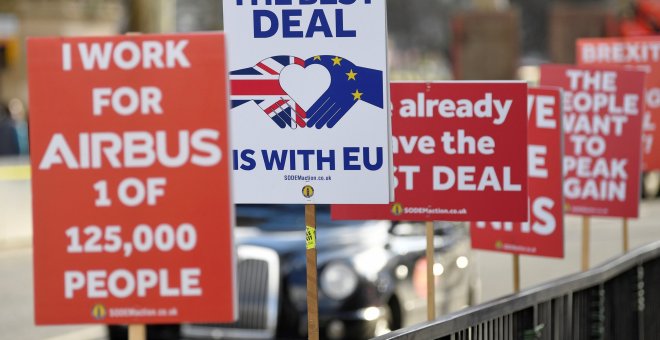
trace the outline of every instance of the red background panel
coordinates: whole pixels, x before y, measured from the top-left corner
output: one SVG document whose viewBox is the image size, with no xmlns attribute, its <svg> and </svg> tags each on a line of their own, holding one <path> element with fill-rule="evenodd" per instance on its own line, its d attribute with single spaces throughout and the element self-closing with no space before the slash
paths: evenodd
<svg viewBox="0 0 660 340">
<path fill-rule="evenodd" d="M 557 65 L 542 65 L 541 70 L 541 85 L 561 87 L 564 91 L 564 103 L 572 103 L 571 98 L 579 98 L 581 105 L 585 105 L 595 94 L 604 95 L 608 103 L 614 103 L 596 111 L 577 112 L 576 107 L 564 105 L 565 149 L 564 191 L 566 202 L 566 212 L 570 214 L 634 218 L 638 216 L 639 210 L 641 160 L 641 141 L 642 117 L 644 110 L 644 88 L 645 74 L 640 71 L 625 70 L 621 68 Z M 576 170 L 567 169 L 567 158 L 585 157 L 590 158 L 594 166 L 598 158 L 604 158 L 609 165 L 613 161 L 626 161 L 625 170 L 627 178 L 623 179 L 601 175 L 590 168 L 581 173 L 590 172 L 591 176 L 580 176 Z M 614 92 L 589 86 L 585 90 L 581 81 L 575 82 L 576 88 L 571 88 L 571 80 L 569 75 L 576 72 L 587 72 L 592 78 L 600 74 L 603 78 L 606 72 L 615 72 Z M 576 143 L 571 140 L 572 136 L 588 137 L 601 136 L 605 142 L 605 152 L 599 157 L 593 157 L 584 152 L 580 155 L 576 151 Z M 610 124 L 611 133 L 607 135 L 601 134 L 601 128 L 594 129 L 595 124 L 578 122 L 579 118 L 585 116 L 588 123 L 597 115 L 602 121 L 609 117 L 626 116 L 627 122 L 622 125 L 621 135 L 617 137 L 615 123 Z M 609 112 L 611 110 L 619 111 L 625 97 L 637 96 L 638 100 L 634 104 L 634 110 L 618 113 Z M 620 184 L 625 183 L 625 197 L 621 198 L 610 194 L 616 192 L 614 186 L 609 185 L 610 181 Z M 568 131 L 568 122 L 575 119 L 575 131 Z M 586 129 L 592 129 L 588 134 Z M 607 171 L 613 170 L 609 166 Z M 570 183 L 580 183 L 575 185 Z"/>
<path fill-rule="evenodd" d="M 398 148 L 394 154 L 394 165 L 397 169 L 403 166 L 420 166 L 420 171 L 413 176 L 413 189 L 406 189 L 405 174 L 400 171 L 395 172 L 396 180 L 395 201 L 388 205 L 333 205 L 332 210 L 333 219 L 437 220 L 469 221 L 474 220 L 496 221 L 503 220 L 524 221 L 527 217 L 527 179 L 526 174 L 527 154 L 526 147 L 527 141 L 526 102 L 527 84 L 520 82 L 450 82 L 428 83 L 395 83 L 391 84 L 391 98 L 393 107 L 392 122 L 392 132 Z M 417 102 L 423 95 L 425 100 L 437 100 L 450 99 L 457 103 L 461 100 L 468 100 L 474 103 L 485 98 L 487 93 L 492 94 L 493 100 L 512 101 L 506 121 L 499 125 L 495 125 L 492 118 L 448 118 L 440 116 L 436 105 L 431 117 L 402 117 L 401 110 L 413 101 Z M 456 185 L 448 190 L 433 190 L 433 166 L 447 166 L 455 170 L 459 166 L 476 166 L 474 183 L 478 183 L 484 168 L 491 165 L 495 168 L 499 182 L 503 187 L 502 167 L 511 167 L 511 183 L 520 185 L 520 191 L 496 191 L 491 186 L 482 191 L 459 191 Z M 458 130 L 464 130 L 466 135 L 478 139 L 484 136 L 491 136 L 495 142 L 495 152 L 490 155 L 478 154 L 448 154 L 444 151 L 441 140 L 444 132 L 451 132 L 455 138 Z M 403 144 L 412 142 L 415 136 L 431 136 L 435 142 L 434 153 L 424 154 L 416 145 L 412 153 L 405 153 Z"/>
<path fill-rule="evenodd" d="M 34 230 L 34 263 L 36 324 L 95 323 L 158 323 L 231 321 L 235 319 L 234 252 L 232 237 L 233 211 L 230 195 L 230 168 L 228 140 L 228 103 L 224 36 L 220 34 L 199 34 L 195 35 L 145 35 L 87 38 L 57 38 L 29 39 L 28 53 Z M 59 133 L 67 140 L 75 157 L 79 156 L 79 134 L 105 132 L 120 134 L 129 131 L 142 131 L 153 135 L 159 130 L 166 134 L 169 153 L 173 156 L 178 153 L 178 135 L 181 130 L 193 132 L 199 129 L 210 129 L 220 132 L 220 138 L 212 142 L 222 151 L 222 160 L 211 166 L 197 166 L 188 161 L 181 167 L 165 167 L 158 162 L 145 168 L 111 167 L 104 157 L 101 169 L 72 169 L 62 164 L 55 164 L 49 169 L 40 169 L 39 165 L 53 136 Z M 170 270 L 170 286 L 178 287 L 178 273 L 181 268 L 199 268 L 202 295 L 193 297 L 162 297 L 157 289 L 148 291 L 146 297 L 130 296 L 126 298 L 87 298 L 86 289 L 76 291 L 72 300 L 64 297 L 64 271 L 108 270 L 125 269 L 132 272 L 141 268 Z M 86 241 L 81 228 L 91 225 L 120 225 L 123 242 L 131 242 L 134 228 L 143 222 L 154 228 L 163 222 L 176 226 L 184 222 L 196 226 L 197 246 L 188 252 L 178 249 L 166 252 L 155 249 L 147 252 L 134 251 L 128 258 L 122 253 L 66 253 L 70 240 L 64 232 L 72 226 L 80 226 L 81 244 Z M 107 70 L 94 69 L 87 71 L 82 68 L 78 46 L 83 43 L 117 44 L 122 41 L 131 41 L 140 46 L 146 41 L 159 43 L 187 41 L 184 51 L 191 67 L 120 69 L 111 62 Z M 92 114 L 92 89 L 100 87 L 118 88 L 122 86 L 137 88 L 144 86 L 156 86 L 162 90 L 162 114 L 120 116 L 108 107 L 100 117 Z M 143 205 L 129 207 L 120 203 L 116 194 L 117 184 L 129 177 L 144 179 L 151 177 L 166 177 L 165 193 L 154 206 Z M 97 194 L 92 185 L 106 179 L 113 204 L 109 207 L 95 207 Z M 177 310 L 166 315 L 120 316 L 122 309 Z M 72 46 L 72 69 L 66 72 L 62 66 L 64 43 Z M 103 313 L 93 313 L 94 306 L 102 305 Z"/>
<path fill-rule="evenodd" d="M 626 66 L 638 67 L 647 73 L 645 85 L 646 97 L 646 112 L 649 117 L 643 117 L 642 133 L 643 170 L 660 170 L 660 52 L 660 37 L 656 36 L 647 37 L 611 38 L 597 38 L 579 39 L 576 44 L 576 61 L 579 65 Z M 588 56 L 583 53 L 586 47 L 596 53 L 592 56 Z"/>
</svg>

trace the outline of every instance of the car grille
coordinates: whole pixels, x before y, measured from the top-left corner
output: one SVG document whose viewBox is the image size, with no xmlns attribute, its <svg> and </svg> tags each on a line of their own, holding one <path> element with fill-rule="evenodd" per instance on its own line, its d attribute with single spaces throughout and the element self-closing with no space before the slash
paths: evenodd
<svg viewBox="0 0 660 340">
<path fill-rule="evenodd" d="M 277 320 L 279 289 L 279 259 L 277 253 L 270 249 L 252 246 L 238 246 L 237 282 L 239 318 L 237 322 L 229 324 L 199 324 L 183 325 L 181 330 L 183 338 L 207 338 L 218 339 L 222 338 L 235 339 L 267 339 L 274 338 L 276 330 Z"/>
</svg>

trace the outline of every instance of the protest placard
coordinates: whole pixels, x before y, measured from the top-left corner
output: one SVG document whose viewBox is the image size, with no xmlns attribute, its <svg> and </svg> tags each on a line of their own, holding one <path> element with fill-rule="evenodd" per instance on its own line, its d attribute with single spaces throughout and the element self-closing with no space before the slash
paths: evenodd
<svg viewBox="0 0 660 340">
<path fill-rule="evenodd" d="M 585 38 L 577 40 L 576 55 L 577 63 L 581 65 L 628 66 L 647 72 L 645 87 L 645 111 L 643 116 L 642 135 L 643 171 L 660 170 L 660 110 L 660 37 L 654 36 L 646 37 L 612 38 Z"/>
<path fill-rule="evenodd" d="M 395 183 L 395 201 L 388 205 L 332 205 L 332 216 L 337 219 L 380 219 L 422 221 L 444 220 L 459 221 L 527 221 L 527 84 L 522 82 L 463 82 L 401 83 L 393 82 L 391 87 L 393 126 L 393 144 Z"/>
<path fill-rule="evenodd" d="M 234 251 L 232 238 L 233 208 L 230 196 L 231 161 L 228 140 L 228 95 L 224 35 L 216 33 L 189 35 L 148 35 L 84 38 L 37 38 L 28 40 L 28 55 L 34 231 L 35 320 L 37 324 L 107 323 L 117 324 L 199 322 L 231 322 L 237 318 Z"/>
<path fill-rule="evenodd" d="M 388 203 L 390 198 L 390 168 L 387 63 L 386 7 L 384 1 L 277 1 L 273 2 L 233 0 L 224 2 L 224 27 L 229 36 L 229 47 L 232 109 L 231 114 L 235 202 L 240 203 L 327 203 Z"/>
<path fill-rule="evenodd" d="M 542 65 L 541 70 L 541 84 L 564 88 L 563 100 L 565 141 L 564 172 L 564 191 L 567 213 L 588 216 L 637 217 L 639 212 L 641 157 L 641 131 L 644 106 L 644 84 L 645 78 L 644 72 L 612 68 L 560 65 Z"/>
<path fill-rule="evenodd" d="M 555 257 L 562 258 L 564 254 L 563 221 L 563 196 L 562 189 L 563 179 L 562 168 L 563 140 L 561 100 L 561 89 L 549 87 L 533 88 L 528 89 L 528 113 L 529 117 L 528 138 L 529 210 L 529 221 L 521 223 L 505 222 L 471 222 L 472 248 L 477 249 L 505 252 L 516 254 Z"/>
</svg>

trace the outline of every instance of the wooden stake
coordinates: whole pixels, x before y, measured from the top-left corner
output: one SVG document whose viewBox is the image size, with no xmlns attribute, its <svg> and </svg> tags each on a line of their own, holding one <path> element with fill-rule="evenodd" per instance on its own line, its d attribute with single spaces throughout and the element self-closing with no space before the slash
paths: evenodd
<svg viewBox="0 0 660 340">
<path fill-rule="evenodd" d="M 128 326 L 128 339 L 131 340 L 146 340 L 146 325 L 142 324 L 133 324 Z"/>
<path fill-rule="evenodd" d="M 305 204 L 305 211 L 306 235 L 306 261 L 307 283 L 307 297 L 308 331 L 308 339 L 313 340 L 319 340 L 318 305 L 317 267 L 316 231 L 316 213 L 314 204 Z"/>
<path fill-rule="evenodd" d="M 434 263 L 434 255 L 435 251 L 434 244 L 434 222 L 426 222 L 427 250 L 426 248 L 427 268 L 427 316 L 429 321 L 435 320 L 435 313 L 436 309 L 435 298 L 435 286 Z"/>
<path fill-rule="evenodd" d="M 582 240 L 582 271 L 585 271 L 589 269 L 590 241 L 590 216 L 583 216 L 583 223 L 582 227 L 583 231 Z"/>
<path fill-rule="evenodd" d="M 623 252 L 626 253 L 628 252 L 629 248 L 629 228 L 628 218 L 624 218 L 623 221 Z"/>
<path fill-rule="evenodd" d="M 146 332 L 146 325 L 144 324 L 132 324 L 128 326 L 128 340 L 145 340 L 147 339 Z M 129 36 L 137 36 L 142 34 L 139 32 L 128 32 L 124 35 Z"/>
<path fill-rule="evenodd" d="M 518 254 L 513 254 L 513 283 L 514 293 L 518 293 L 520 290 L 520 255 Z"/>
</svg>

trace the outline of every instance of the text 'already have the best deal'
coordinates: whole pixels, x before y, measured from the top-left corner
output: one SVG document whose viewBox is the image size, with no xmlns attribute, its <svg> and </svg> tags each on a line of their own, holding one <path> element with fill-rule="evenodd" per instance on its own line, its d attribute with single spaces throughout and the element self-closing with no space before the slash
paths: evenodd
<svg viewBox="0 0 660 340">
<path fill-rule="evenodd" d="M 524 221 L 527 215 L 527 138 L 526 133 L 527 85 L 521 82 L 467 82 L 403 83 L 393 82 L 391 86 L 392 109 L 392 149 L 394 157 L 395 191 L 395 202 L 385 205 L 333 205 L 332 212 L 333 218 L 346 219 L 441 220 L 472 221 L 476 220 L 493 221 L 509 220 Z"/>
</svg>

